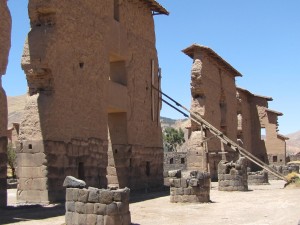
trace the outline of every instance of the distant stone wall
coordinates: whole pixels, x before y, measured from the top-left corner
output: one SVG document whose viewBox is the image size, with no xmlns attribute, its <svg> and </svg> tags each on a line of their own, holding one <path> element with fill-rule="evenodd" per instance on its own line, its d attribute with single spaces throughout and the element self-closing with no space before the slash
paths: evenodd
<svg viewBox="0 0 300 225">
<path fill-rule="evenodd" d="M 190 172 L 190 176 L 186 178 L 182 178 L 180 173 L 175 171 L 175 174 L 169 173 L 170 177 L 170 202 L 175 203 L 181 202 L 182 203 L 202 203 L 210 201 L 210 177 L 209 173 L 197 171 Z M 176 178 L 173 177 L 176 176 Z"/>
<path fill-rule="evenodd" d="M 299 166 L 295 165 L 279 166 L 274 166 L 273 164 L 272 168 L 276 170 L 278 172 L 284 175 L 285 176 L 289 174 L 290 173 L 294 172 L 299 173 Z M 269 179 L 270 180 L 278 180 L 281 179 L 277 177 L 270 173 L 268 173 Z"/>
<path fill-rule="evenodd" d="M 246 158 L 242 157 L 234 163 L 232 162 L 221 161 L 218 166 L 218 176 L 219 182 L 218 180 L 219 185 L 218 190 L 221 191 L 247 191 L 248 189 L 247 174 L 247 165 Z"/>
<path fill-rule="evenodd" d="M 291 162 L 292 161 L 300 161 L 300 153 L 295 154 L 297 155 L 290 155 L 289 157 Z"/>
<path fill-rule="evenodd" d="M 130 190 L 127 188 L 115 190 L 100 189 L 89 187 L 88 189 L 70 188 L 66 188 L 66 212 L 65 217 L 66 225 L 92 224 L 97 225 L 127 225 L 131 224 L 131 218 L 129 208 L 129 200 Z"/>
<path fill-rule="evenodd" d="M 187 153 L 185 152 L 165 152 L 164 155 L 164 171 L 175 170 L 185 170 L 187 165 Z"/>
<path fill-rule="evenodd" d="M 269 184 L 268 177 L 268 173 L 265 171 L 259 171 L 255 172 L 248 172 L 248 185 L 262 185 Z"/>
</svg>

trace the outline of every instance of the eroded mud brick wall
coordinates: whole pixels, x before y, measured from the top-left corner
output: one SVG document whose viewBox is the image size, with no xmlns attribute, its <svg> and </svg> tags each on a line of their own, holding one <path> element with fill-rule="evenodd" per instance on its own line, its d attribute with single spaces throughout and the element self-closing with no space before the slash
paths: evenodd
<svg viewBox="0 0 300 225">
<path fill-rule="evenodd" d="M 200 114 L 204 119 L 227 135 L 231 140 L 236 140 L 237 136 L 237 120 L 236 116 L 237 108 L 236 94 L 235 77 L 241 75 L 211 49 L 200 45 L 192 45 L 192 46 L 182 51 L 193 59 L 193 63 L 191 73 L 191 92 L 192 98 L 191 107 L 191 111 Z M 218 155 L 215 152 L 228 151 L 232 151 L 227 146 L 223 146 L 218 139 L 214 138 L 207 142 L 207 148 L 209 152 L 214 152 L 215 154 L 212 158 L 208 153 L 208 160 L 204 152 L 205 147 L 205 143 L 201 144 L 204 139 L 212 136 L 208 130 L 201 131 L 199 125 L 192 121 L 191 124 L 191 135 L 189 141 L 188 159 L 187 159 L 188 169 L 205 171 L 207 169 L 202 167 L 206 165 L 205 161 L 209 162 L 211 176 L 213 178 L 217 176 L 217 168 L 219 161 L 223 158 L 236 158 L 236 154 Z"/>
<path fill-rule="evenodd" d="M 8 62 L 8 58 L 9 52 L 11 45 L 11 16 L 9 10 L 7 6 L 7 0 L 0 0 L 0 35 L 1 39 L 0 44 L 0 206 L 6 206 L 7 202 L 7 195 L 6 191 L 7 187 L 6 184 L 7 184 L 6 180 L 7 174 L 7 157 L 6 153 L 7 149 L 7 101 L 6 94 L 2 86 L 2 75 L 5 75 Z"/>
<path fill-rule="evenodd" d="M 43 202 L 60 200 L 65 197 L 61 185 L 65 176 L 72 175 L 85 180 L 89 186 L 101 187 L 111 185 L 123 187 L 128 186 L 134 189 L 162 185 L 163 181 L 163 155 L 161 131 L 159 121 L 159 105 L 157 93 L 151 93 L 151 84 L 158 86 L 158 63 L 155 42 L 154 24 L 151 9 L 142 1 L 137 0 L 133 1 L 84 1 L 74 4 L 68 1 L 53 0 L 49 1 L 29 0 L 29 13 L 31 28 L 24 48 L 22 66 L 26 74 L 29 90 L 24 119 L 20 126 L 20 134 L 21 144 L 18 156 L 20 184 L 18 188 L 18 200 L 22 202 Z"/>
</svg>

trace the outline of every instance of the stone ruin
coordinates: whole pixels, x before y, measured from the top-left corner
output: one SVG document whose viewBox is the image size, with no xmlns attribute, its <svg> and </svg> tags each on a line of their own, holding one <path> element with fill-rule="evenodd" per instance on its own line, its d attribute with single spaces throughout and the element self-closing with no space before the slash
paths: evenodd
<svg viewBox="0 0 300 225">
<path fill-rule="evenodd" d="M 247 170 L 247 165 L 246 158 L 242 157 L 240 157 L 235 163 L 233 162 L 221 161 L 218 165 L 218 190 L 221 191 L 248 191 Z"/>
<path fill-rule="evenodd" d="M 239 142 L 240 145 L 267 164 L 280 165 L 285 165 L 286 161 L 286 140 L 289 139 L 278 132 L 278 116 L 282 116 L 283 114 L 268 108 L 268 101 L 274 100 L 270 97 L 262 96 L 254 94 L 246 90 L 236 86 L 235 78 L 243 76 L 239 72 L 214 51 L 211 48 L 197 44 L 193 44 L 182 51 L 193 60 L 191 71 L 191 80 L 190 84 L 191 90 L 191 111 L 199 115 L 232 140 Z M 240 155 L 215 137 L 209 130 L 202 127 L 192 120 L 189 128 L 187 156 L 187 169 L 192 170 L 209 171 L 213 180 L 218 180 L 218 164 L 221 160 L 230 161 L 236 161 Z M 253 163 L 249 163 L 249 167 L 254 171 L 258 170 L 257 166 Z M 262 137 L 264 130 L 265 132 L 266 138 Z"/>
<path fill-rule="evenodd" d="M 17 196 L 18 202 L 43 203 L 62 201 L 65 197 L 64 189 L 60 185 L 68 174 L 86 181 L 88 185 L 100 188 L 113 187 L 123 188 L 128 187 L 133 190 L 162 188 L 163 184 L 163 151 L 160 118 L 161 101 L 157 92 L 153 91 L 152 86 L 160 88 L 160 73 L 155 42 L 154 15 L 169 13 L 154 0 L 99 1 L 95 0 L 77 2 L 75 5 L 69 1 L 54 0 L 48 1 L 29 0 L 28 9 L 31 27 L 24 48 L 22 59 L 22 68 L 26 75 L 29 89 L 23 119 L 20 125 L 18 157 L 18 170 L 19 182 Z"/>
<path fill-rule="evenodd" d="M 170 196 L 170 202 L 175 203 L 203 203 L 210 202 L 210 174 L 206 172 L 194 171 L 190 172 L 189 176 L 185 177 L 181 176 L 181 170 L 175 170 L 173 171 L 169 171 Z"/>
<path fill-rule="evenodd" d="M 66 192 L 66 212 L 65 217 L 66 225 L 131 225 L 131 218 L 129 208 L 129 201 L 130 189 L 127 188 L 114 190 L 106 189 L 101 189 L 90 187 L 88 189 L 84 188 L 85 183 L 72 177 L 66 177 L 64 182 L 64 186 L 67 187 Z"/>
<path fill-rule="evenodd" d="M 297 165 L 293 165 L 277 166 L 273 165 L 272 168 L 278 172 L 284 175 L 285 176 L 292 172 L 299 173 L 299 166 Z M 279 180 L 279 178 L 270 173 L 268 173 L 269 179 L 270 180 Z"/>
<path fill-rule="evenodd" d="M 249 172 L 247 173 L 248 177 L 248 185 L 267 185 L 269 184 L 268 173 L 269 172 L 267 172 L 263 170 L 264 171 Z"/>
<path fill-rule="evenodd" d="M 8 121 L 7 113 L 8 115 L 7 108 L 7 100 L 5 91 L 2 86 L 2 76 L 6 74 L 6 70 L 7 68 L 9 51 L 11 46 L 11 26 L 12 24 L 10 12 L 7 6 L 7 0 L 0 0 L 0 35 L 1 39 L 0 44 L 0 207 L 6 206 L 7 202 L 7 183 L 6 179 L 7 175 L 7 157 L 6 153 L 7 145 L 7 126 Z"/>
</svg>

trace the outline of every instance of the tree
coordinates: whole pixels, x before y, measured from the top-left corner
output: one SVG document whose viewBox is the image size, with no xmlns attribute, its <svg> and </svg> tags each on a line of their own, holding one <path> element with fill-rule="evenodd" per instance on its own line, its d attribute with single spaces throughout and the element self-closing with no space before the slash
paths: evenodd
<svg viewBox="0 0 300 225">
<path fill-rule="evenodd" d="M 175 130 L 177 129 L 171 127 L 167 127 L 163 132 L 163 136 L 164 148 L 165 149 L 170 152 L 175 151 L 177 150 L 177 146 L 180 146 L 185 142 L 184 137 L 184 133 L 180 127 L 179 130 Z"/>
<path fill-rule="evenodd" d="M 16 171 L 16 152 L 14 148 L 13 147 L 12 143 L 9 143 L 7 147 L 7 158 L 8 164 L 10 167 L 12 171 L 12 177 L 15 178 L 16 178 L 15 169 Z"/>
</svg>

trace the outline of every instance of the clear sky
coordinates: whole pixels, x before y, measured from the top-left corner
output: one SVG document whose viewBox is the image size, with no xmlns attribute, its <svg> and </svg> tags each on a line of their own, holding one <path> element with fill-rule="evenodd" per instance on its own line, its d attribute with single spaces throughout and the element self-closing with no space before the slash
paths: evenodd
<svg viewBox="0 0 300 225">
<path fill-rule="evenodd" d="M 300 93 L 299 89 L 300 83 L 300 0 L 285 1 L 281 0 L 251 0 L 246 1 L 236 0 L 187 0 L 183 1 L 165 0 L 157 0 L 170 12 L 169 16 L 155 16 L 157 49 L 163 77 L 162 82 L 162 90 L 170 95 L 185 106 L 190 107 L 190 73 L 192 60 L 180 51 L 194 43 L 196 43 L 210 47 L 241 73 L 243 77 L 236 79 L 237 85 L 259 95 L 271 96 L 274 100 L 270 103 L 268 108 L 285 113 L 279 120 L 280 133 L 287 134 L 300 130 L 300 121 L 299 117 L 300 107 Z M 24 41 L 29 30 L 29 22 L 27 12 L 27 0 L 8 0 L 13 20 L 12 45 L 7 73 L 3 78 L 3 84 L 8 96 L 23 95 L 27 89 L 25 76 L 20 67 L 20 63 Z M 180 114 L 176 113 L 173 109 L 164 106 L 160 115 L 172 118 L 183 118 Z"/>
</svg>

